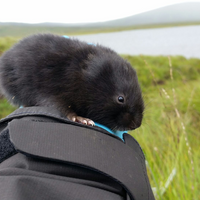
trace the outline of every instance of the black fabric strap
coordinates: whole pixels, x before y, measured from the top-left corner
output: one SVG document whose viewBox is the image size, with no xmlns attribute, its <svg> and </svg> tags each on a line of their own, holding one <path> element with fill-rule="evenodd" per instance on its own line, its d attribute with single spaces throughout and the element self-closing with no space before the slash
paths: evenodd
<svg viewBox="0 0 200 200">
<path fill-rule="evenodd" d="M 39 122 L 19 120 L 15 119 L 10 122 L 8 126 L 9 129 L 10 139 L 16 150 L 26 155 L 38 157 L 45 159 L 47 159 L 79 165 L 97 171 L 110 177 L 120 183 L 126 190 L 132 200 L 146 200 L 154 199 L 151 191 L 146 172 L 144 157 L 138 144 L 132 137 L 127 134 L 124 135 L 125 143 L 119 140 L 97 131 L 82 127 L 75 126 L 70 124 Z"/>
<path fill-rule="evenodd" d="M 50 120 L 49 121 L 56 120 L 54 121 L 61 122 L 71 124 L 76 126 L 85 127 L 87 126 L 88 128 L 93 130 L 97 130 L 104 133 L 109 135 L 120 140 L 121 140 L 119 137 L 106 131 L 103 129 L 96 126 L 95 127 L 91 126 L 83 125 L 83 124 L 71 121 L 60 113 L 59 111 L 51 107 L 42 107 L 36 106 L 34 107 L 28 107 L 20 108 L 16 110 L 12 113 L 6 117 L 0 120 L 0 127 L 2 123 L 3 124 L 7 124 L 10 121 L 14 119 L 26 118 L 31 117 L 41 117 L 45 118 L 45 121 L 48 121 L 49 118 Z"/>
</svg>

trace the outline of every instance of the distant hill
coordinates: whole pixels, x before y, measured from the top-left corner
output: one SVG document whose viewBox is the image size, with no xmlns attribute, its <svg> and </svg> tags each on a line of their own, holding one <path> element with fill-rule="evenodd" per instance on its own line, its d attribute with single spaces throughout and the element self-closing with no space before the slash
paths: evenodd
<svg viewBox="0 0 200 200">
<path fill-rule="evenodd" d="M 128 17 L 120 19 L 105 22 L 93 23 L 70 24 L 54 23 L 29 24 L 21 23 L 0 23 L 0 36 L 9 36 L 22 37 L 31 34 L 41 32 L 48 32 L 60 34 L 65 34 L 72 35 L 79 34 L 92 33 L 112 31 L 120 31 L 125 29 L 142 28 L 146 28 L 154 26 L 158 27 L 168 25 L 170 26 L 177 25 L 200 24 L 200 2 L 190 2 L 184 3 L 171 5 L 150 11 Z"/>
<path fill-rule="evenodd" d="M 149 25 L 174 24 L 195 23 L 200 22 L 200 2 L 187 2 L 189 3 L 184 3 L 171 5 L 146 12 L 128 17 L 116 20 L 109 21 L 100 23 L 95 23 L 89 25 L 98 26 L 125 26 L 134 26 Z"/>
</svg>

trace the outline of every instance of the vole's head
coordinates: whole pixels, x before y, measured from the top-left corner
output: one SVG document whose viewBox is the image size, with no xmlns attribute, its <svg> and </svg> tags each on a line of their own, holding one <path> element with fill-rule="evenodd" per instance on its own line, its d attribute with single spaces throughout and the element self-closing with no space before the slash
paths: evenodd
<svg viewBox="0 0 200 200">
<path fill-rule="evenodd" d="M 87 62 L 87 67 L 84 71 L 85 80 L 86 84 L 87 104 L 85 108 L 86 113 L 80 113 L 81 116 L 88 117 L 94 121 L 104 125 L 113 130 L 122 130 L 120 131 L 128 130 L 132 130 L 138 128 L 141 124 L 143 116 L 144 107 L 144 103 L 142 97 L 141 90 L 138 81 L 137 77 L 136 72 L 127 61 L 126 61 L 113 52 L 106 52 L 97 56 L 91 55 L 91 58 Z"/>
</svg>

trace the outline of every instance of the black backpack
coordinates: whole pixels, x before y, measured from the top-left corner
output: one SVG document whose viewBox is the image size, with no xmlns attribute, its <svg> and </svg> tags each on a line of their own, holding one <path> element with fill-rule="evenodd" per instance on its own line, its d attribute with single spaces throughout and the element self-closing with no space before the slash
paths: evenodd
<svg viewBox="0 0 200 200">
<path fill-rule="evenodd" d="M 69 121 L 67 118 L 62 117 L 58 111 L 47 107 L 28 107 L 19 109 L 0 121 L 0 199 L 5 200 L 105 200 L 155 200 L 152 192 L 147 175 L 144 155 L 138 143 L 133 137 L 128 134 L 124 134 L 124 141 L 112 134 L 98 127 L 85 126 L 81 124 Z"/>
</svg>

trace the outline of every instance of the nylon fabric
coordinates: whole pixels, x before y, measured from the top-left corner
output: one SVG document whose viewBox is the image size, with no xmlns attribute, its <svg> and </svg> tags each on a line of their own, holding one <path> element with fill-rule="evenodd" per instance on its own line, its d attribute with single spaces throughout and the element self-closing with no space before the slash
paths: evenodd
<svg viewBox="0 0 200 200">
<path fill-rule="evenodd" d="M 63 199 L 76 200 L 80 199 L 95 200 L 103 199 L 114 200 L 122 199 L 131 200 L 154 200 L 154 198 L 147 175 L 145 163 L 145 158 L 140 146 L 136 140 L 128 134 L 124 133 L 124 141 L 102 129 L 97 127 L 91 127 L 72 122 L 65 118 L 57 111 L 51 108 L 35 107 L 29 108 L 23 108 L 19 109 L 4 119 L 0 120 L 0 126 L 7 130 L 6 134 L 5 141 L 12 145 L 14 150 L 8 155 L 0 165 L 0 192 L 2 200 L 17 200 L 54 199 L 59 200 Z"/>
</svg>

